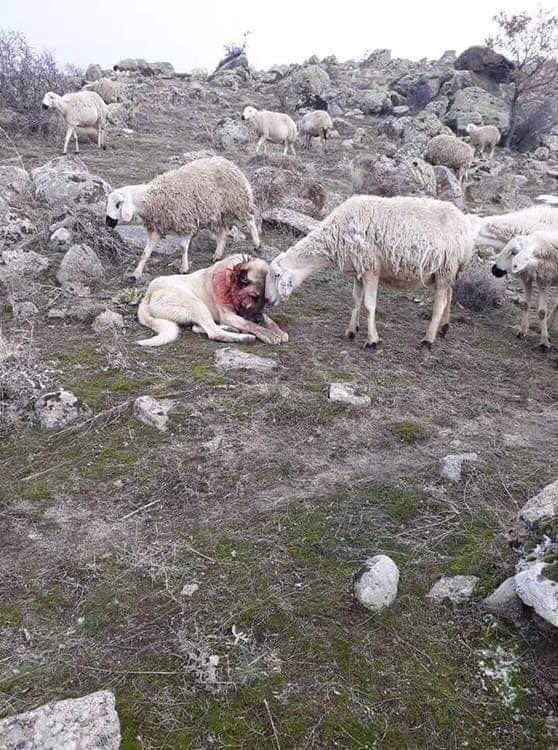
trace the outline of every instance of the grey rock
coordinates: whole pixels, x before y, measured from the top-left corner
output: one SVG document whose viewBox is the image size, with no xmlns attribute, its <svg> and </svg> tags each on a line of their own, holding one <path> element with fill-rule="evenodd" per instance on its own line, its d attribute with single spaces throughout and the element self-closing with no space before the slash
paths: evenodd
<svg viewBox="0 0 558 750">
<path fill-rule="evenodd" d="M 13 307 L 12 307 L 14 318 L 21 321 L 27 321 L 38 315 L 39 311 L 36 305 L 31 301 L 21 301 L 13 304 Z"/>
<path fill-rule="evenodd" d="M 174 405 L 173 401 L 167 399 L 159 400 L 147 395 L 135 399 L 133 407 L 133 412 L 135 417 L 145 424 L 154 428 L 162 432 L 166 431 L 169 417 L 168 413 Z"/>
<path fill-rule="evenodd" d="M 293 210 L 284 208 L 271 208 L 266 210 L 261 214 L 264 222 L 273 226 L 286 227 L 290 229 L 297 235 L 305 235 L 318 226 L 319 222 L 311 217 Z"/>
<path fill-rule="evenodd" d="M 59 282 L 63 286 L 71 282 L 76 282 L 82 284 L 93 281 L 97 281 L 103 278 L 104 270 L 100 260 L 92 248 L 84 244 L 74 244 L 68 249 L 63 258 L 59 269 L 57 273 L 57 278 Z"/>
<path fill-rule="evenodd" d="M 381 554 L 368 559 L 353 578 L 353 591 L 356 598 L 364 607 L 374 612 L 378 612 L 392 604 L 395 600 L 397 595 L 399 579 L 399 569 L 390 557 Z"/>
<path fill-rule="evenodd" d="M 213 133 L 213 142 L 216 149 L 223 150 L 228 150 L 248 143 L 250 139 L 249 131 L 245 125 L 239 120 L 232 117 L 225 117 L 218 122 Z"/>
<path fill-rule="evenodd" d="M 215 353 L 215 365 L 218 369 L 225 370 L 251 370 L 261 372 L 270 372 L 280 367 L 279 363 L 274 359 L 261 357 L 257 355 L 243 352 L 233 347 L 225 347 L 218 349 Z"/>
<path fill-rule="evenodd" d="M 558 517 L 558 479 L 543 488 L 540 492 L 525 503 L 519 513 L 519 520 L 531 525 L 542 522 L 542 523 L 550 521 Z"/>
<path fill-rule="evenodd" d="M 122 333 L 124 330 L 124 321 L 123 316 L 119 313 L 107 309 L 95 317 L 92 327 L 96 334 L 104 334 L 108 333 L 113 334 Z"/>
<path fill-rule="evenodd" d="M 90 64 L 87 68 L 85 72 L 85 77 L 87 81 L 94 81 L 98 80 L 104 76 L 102 67 L 98 64 Z"/>
<path fill-rule="evenodd" d="M 9 210 L 4 216 L 0 228 L 0 248 L 18 243 L 23 239 L 31 234 L 35 231 L 35 227 L 28 217 L 20 214 L 13 210 Z"/>
<path fill-rule="evenodd" d="M 466 134 L 466 128 L 469 123 L 489 125 L 494 125 L 499 128 L 501 132 L 505 134 L 509 128 L 509 107 L 504 100 L 478 87 L 468 87 L 457 92 L 452 104 L 445 117 L 445 122 L 453 128 L 458 134 Z"/>
<path fill-rule="evenodd" d="M 436 180 L 436 197 L 441 200 L 450 201 L 460 208 L 464 207 L 463 192 L 461 186 L 454 173 L 451 169 L 442 165 L 438 165 L 433 167 Z"/>
<path fill-rule="evenodd" d="M 369 406 L 371 402 L 370 396 L 366 395 L 358 395 L 356 386 L 352 383 L 340 382 L 334 382 L 329 385 L 328 394 L 328 399 L 331 401 L 345 404 L 357 407 L 362 407 Z"/>
<path fill-rule="evenodd" d="M 56 248 L 63 247 L 70 244 L 72 239 L 72 235 L 70 231 L 65 227 L 59 227 L 52 233 L 49 239 L 49 245 Z"/>
<path fill-rule="evenodd" d="M 115 707 L 115 698 L 112 692 L 103 690 L 80 698 L 52 702 L 30 711 L 0 720 L 0 747 L 4 750 L 101 750 L 118 750 L 121 740 L 119 720 Z"/>
<path fill-rule="evenodd" d="M 353 191 L 360 194 L 365 194 L 385 196 L 408 195 L 415 195 L 436 196 L 436 177 L 433 167 L 418 156 L 407 157 L 398 153 L 393 156 L 382 154 L 371 157 L 363 157 L 355 161 L 352 166 L 351 177 Z"/>
<path fill-rule="evenodd" d="M 38 398 L 35 402 L 34 407 L 35 414 L 40 424 L 43 431 L 47 431 L 66 427 L 87 418 L 92 415 L 90 408 L 71 392 L 64 389 L 61 389 L 56 391 L 47 393 Z"/>
<path fill-rule="evenodd" d="M 480 578 L 473 576 L 459 575 L 451 577 L 443 577 L 434 584 L 426 596 L 429 599 L 433 601 L 440 601 L 447 599 L 457 604 L 462 603 L 470 599 Z"/>
<path fill-rule="evenodd" d="M 515 575 L 515 585 L 517 594 L 524 604 L 533 608 L 538 615 L 555 627 L 558 627 L 558 582 L 548 579 L 544 572 L 547 564 L 540 562 Z"/>
<path fill-rule="evenodd" d="M 38 276 L 46 271 L 50 264 L 49 259 L 33 251 L 25 251 L 19 247 L 18 248 L 8 249 L 0 251 L 0 281 L 5 281 L 27 275 L 33 277 Z"/>
<path fill-rule="evenodd" d="M 453 482 L 460 482 L 462 470 L 464 464 L 478 461 L 478 454 L 471 452 L 470 453 L 454 454 L 450 454 L 444 457 L 441 461 L 441 473 L 443 477 Z"/>
<path fill-rule="evenodd" d="M 283 95 L 294 98 L 296 108 L 318 106 L 323 100 L 323 96 L 330 85 L 330 77 L 326 70 L 319 65 L 314 64 L 301 67 L 288 76 L 280 85 Z"/>
<path fill-rule="evenodd" d="M 393 105 L 388 89 L 378 87 L 373 89 L 364 90 L 360 92 L 356 105 L 367 115 L 378 114 L 390 114 L 393 109 Z"/>
<path fill-rule="evenodd" d="M 8 204 L 12 205 L 27 194 L 32 190 L 32 183 L 30 174 L 24 168 L 13 166 L 0 166 L 0 195 Z"/>
<path fill-rule="evenodd" d="M 505 620 L 518 625 L 525 619 L 525 609 L 523 604 L 516 591 L 515 576 L 511 576 L 501 583 L 494 592 L 485 598 L 482 603 L 484 608 L 489 612 Z"/>
<path fill-rule="evenodd" d="M 33 170 L 31 174 L 37 197 L 43 200 L 50 206 L 57 206 L 69 204 L 87 205 L 104 204 L 106 197 L 112 190 L 111 186 L 100 177 L 90 173 L 86 165 L 79 157 L 74 155 L 58 157 Z"/>
<path fill-rule="evenodd" d="M 382 68 L 387 66 L 391 60 L 391 50 L 383 48 L 381 49 L 377 49 L 371 52 L 365 59 L 363 64 L 366 66 Z"/>
</svg>

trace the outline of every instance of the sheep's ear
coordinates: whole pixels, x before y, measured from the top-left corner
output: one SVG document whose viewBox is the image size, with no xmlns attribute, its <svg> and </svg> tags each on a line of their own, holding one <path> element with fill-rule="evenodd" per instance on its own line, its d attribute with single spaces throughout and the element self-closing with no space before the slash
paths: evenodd
<svg viewBox="0 0 558 750">
<path fill-rule="evenodd" d="M 128 192 L 124 198 L 121 208 L 121 217 L 124 222 L 129 222 L 133 219 L 135 211 L 135 207 L 131 196 Z"/>
</svg>

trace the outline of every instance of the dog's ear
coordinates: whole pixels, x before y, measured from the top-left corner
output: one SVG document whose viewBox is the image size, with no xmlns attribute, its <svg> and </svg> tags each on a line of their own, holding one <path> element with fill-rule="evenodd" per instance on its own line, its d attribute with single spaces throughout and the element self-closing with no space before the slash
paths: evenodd
<svg viewBox="0 0 558 750">
<path fill-rule="evenodd" d="M 248 270 L 245 263 L 241 262 L 234 266 L 232 270 L 233 276 L 233 280 L 235 285 L 240 288 L 248 286 L 250 283 L 248 276 Z"/>
</svg>

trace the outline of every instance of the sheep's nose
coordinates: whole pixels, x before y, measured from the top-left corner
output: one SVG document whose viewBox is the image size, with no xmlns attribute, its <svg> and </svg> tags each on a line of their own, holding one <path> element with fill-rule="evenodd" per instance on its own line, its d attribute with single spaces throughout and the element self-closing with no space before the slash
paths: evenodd
<svg viewBox="0 0 558 750">
<path fill-rule="evenodd" d="M 106 215 L 106 225 L 112 228 L 113 228 L 118 224 L 118 220 L 113 218 L 108 215 Z"/>
<path fill-rule="evenodd" d="M 500 278 L 506 275 L 506 271 L 498 267 L 497 264 L 493 264 L 492 269 L 492 273 L 495 277 Z"/>
<path fill-rule="evenodd" d="M 42 107 L 45 111 L 46 110 L 48 109 L 48 105 L 46 103 L 42 103 Z"/>
</svg>

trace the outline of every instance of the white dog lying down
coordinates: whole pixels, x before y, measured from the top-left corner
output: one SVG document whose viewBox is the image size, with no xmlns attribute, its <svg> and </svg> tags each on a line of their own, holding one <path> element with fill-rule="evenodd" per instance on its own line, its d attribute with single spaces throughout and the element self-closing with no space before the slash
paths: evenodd
<svg viewBox="0 0 558 750">
<path fill-rule="evenodd" d="M 138 318 L 141 324 L 150 328 L 158 334 L 151 338 L 138 341 L 141 346 L 159 346 L 175 340 L 179 334 L 179 324 L 191 324 L 195 332 L 204 333 L 211 339 L 226 342 L 250 342 L 258 339 L 266 343 L 275 345 L 288 341 L 288 336 L 263 312 L 265 304 L 265 287 L 269 266 L 264 260 L 236 254 L 227 257 L 211 266 L 188 275 L 180 274 L 155 278 L 150 284 L 145 295 L 138 308 Z"/>
</svg>

